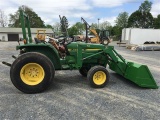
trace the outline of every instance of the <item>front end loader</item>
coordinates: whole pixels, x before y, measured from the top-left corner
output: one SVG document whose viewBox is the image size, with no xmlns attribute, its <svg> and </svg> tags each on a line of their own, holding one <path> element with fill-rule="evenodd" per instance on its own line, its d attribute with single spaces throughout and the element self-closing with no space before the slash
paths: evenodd
<svg viewBox="0 0 160 120">
<path fill-rule="evenodd" d="M 157 89 L 158 87 L 152 75 L 147 66 L 127 61 L 120 55 L 115 51 L 113 46 L 106 46 L 101 44 L 97 44 L 80 42 L 69 42 L 65 41 L 62 46 L 55 47 L 56 43 L 50 44 L 53 42 L 46 43 L 42 42 L 36 43 L 31 40 L 31 35 L 28 16 L 21 10 L 20 15 L 23 34 L 24 44 L 18 45 L 15 49 L 20 50 L 20 54 L 11 65 L 10 73 L 10 77 L 13 84 L 16 88 L 25 93 L 37 93 L 42 92 L 47 89 L 52 81 L 54 80 L 55 70 L 79 70 L 80 74 L 87 77 L 89 83 L 91 87 L 97 88 L 101 88 L 106 86 L 110 79 L 108 70 L 106 68 L 107 64 L 111 70 L 112 70 L 141 87 Z M 25 24 L 27 24 L 28 34 L 26 34 Z M 61 57 L 61 53 L 65 54 L 65 56 Z"/>
</svg>

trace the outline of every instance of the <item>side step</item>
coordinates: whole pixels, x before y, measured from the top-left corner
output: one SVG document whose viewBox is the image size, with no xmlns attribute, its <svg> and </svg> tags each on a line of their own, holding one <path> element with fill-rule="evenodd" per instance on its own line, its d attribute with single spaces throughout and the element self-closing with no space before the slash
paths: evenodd
<svg viewBox="0 0 160 120">
<path fill-rule="evenodd" d="M 13 55 L 12 56 L 15 60 L 17 57 Z"/>
<path fill-rule="evenodd" d="M 8 63 L 9 62 L 2 61 L 2 64 L 6 65 L 10 67 L 11 67 L 12 64 Z M 13 55 L 12 54 L 12 58 L 17 59 L 17 57 Z"/>
<path fill-rule="evenodd" d="M 4 61 L 3 60 L 2 64 L 6 65 L 10 67 L 11 67 L 12 64 L 8 63 Z"/>
</svg>

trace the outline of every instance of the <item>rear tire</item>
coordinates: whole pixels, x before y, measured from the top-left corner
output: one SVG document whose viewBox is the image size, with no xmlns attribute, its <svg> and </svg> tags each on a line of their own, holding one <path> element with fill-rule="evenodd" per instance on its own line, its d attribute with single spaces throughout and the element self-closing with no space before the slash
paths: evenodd
<svg viewBox="0 0 160 120">
<path fill-rule="evenodd" d="M 10 70 L 10 74 L 11 80 L 14 86 L 21 91 L 25 93 L 38 93 L 43 91 L 47 89 L 52 81 L 54 77 L 55 71 L 54 67 L 50 59 L 44 55 L 40 53 L 34 52 L 28 52 L 30 53 L 25 53 L 18 57 L 13 63 Z"/>
<path fill-rule="evenodd" d="M 109 74 L 105 67 L 101 66 L 95 66 L 93 67 L 88 71 L 87 78 L 89 82 L 91 87 L 96 88 L 102 88 L 106 86 L 109 81 Z"/>
</svg>

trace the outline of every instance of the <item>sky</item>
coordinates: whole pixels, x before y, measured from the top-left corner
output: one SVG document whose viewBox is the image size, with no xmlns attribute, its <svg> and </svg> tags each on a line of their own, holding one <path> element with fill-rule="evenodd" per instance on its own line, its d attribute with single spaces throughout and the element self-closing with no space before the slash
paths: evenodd
<svg viewBox="0 0 160 120">
<path fill-rule="evenodd" d="M 19 6 L 25 5 L 33 9 L 34 12 L 38 14 L 39 17 L 47 24 L 53 25 L 57 22 L 59 22 L 59 15 L 64 16 L 66 16 L 70 25 L 72 25 L 76 23 L 77 22 L 81 22 L 81 17 L 83 17 L 89 24 L 94 23 L 98 23 L 98 18 L 100 23 L 107 21 L 111 23 L 111 25 L 115 25 L 115 21 L 117 16 L 122 12 L 127 12 L 130 14 L 129 15 L 137 10 L 138 10 L 139 6 L 145 1 L 143 0 L 0 0 L 0 8 L 3 12 L 4 10 L 5 15 L 13 14 L 17 11 Z M 160 14 L 160 0 L 148 0 L 153 3 L 152 6 L 151 12 L 153 16 L 153 17 L 157 17 L 158 14 Z M 9 21 L 9 17 L 8 15 L 8 19 Z"/>
</svg>

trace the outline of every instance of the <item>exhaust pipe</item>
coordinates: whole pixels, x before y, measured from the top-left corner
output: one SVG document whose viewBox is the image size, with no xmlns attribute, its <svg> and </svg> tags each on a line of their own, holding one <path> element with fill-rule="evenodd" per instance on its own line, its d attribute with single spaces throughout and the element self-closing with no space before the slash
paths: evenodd
<svg viewBox="0 0 160 120">
<path fill-rule="evenodd" d="M 2 64 L 6 65 L 10 67 L 11 67 L 12 64 L 8 63 L 4 61 L 3 60 Z"/>
</svg>

